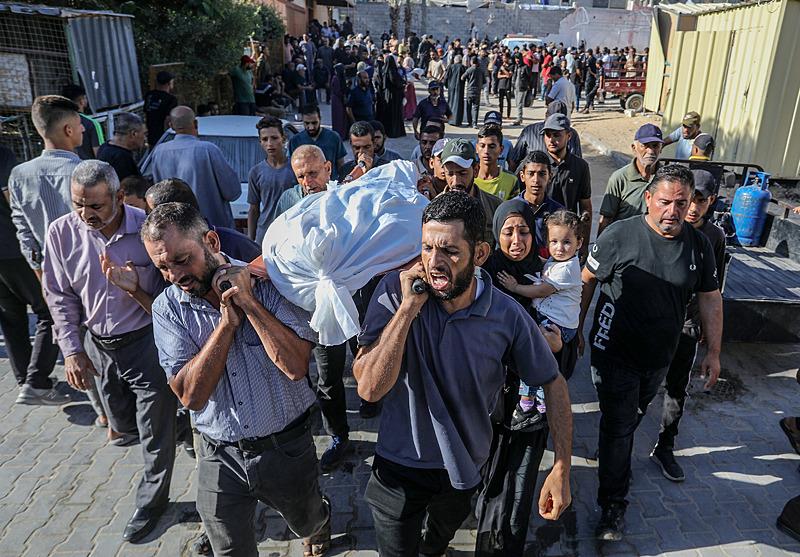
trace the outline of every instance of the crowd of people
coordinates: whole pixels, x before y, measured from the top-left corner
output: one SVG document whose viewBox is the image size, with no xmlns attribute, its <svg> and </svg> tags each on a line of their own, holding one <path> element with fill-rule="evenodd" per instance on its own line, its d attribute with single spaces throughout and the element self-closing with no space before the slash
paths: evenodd
<svg viewBox="0 0 800 557">
<path fill-rule="evenodd" d="M 601 204 L 597 236 L 592 238 L 591 170 L 570 119 L 584 88 L 589 110 L 605 72 L 635 71 L 647 61 L 633 50 L 529 47 L 509 51 L 496 44 L 384 36 L 380 48 L 345 25 L 314 25 L 302 40 L 286 39 L 285 69 L 300 76 L 299 93 L 284 100 L 300 112 L 304 129 L 289 140 L 280 119 L 267 111 L 256 127 L 265 158 L 249 174 L 247 230 L 235 230 L 230 203 L 241 195 L 240 180 L 218 147 L 197 137 L 197 113 L 171 96 L 174 76 L 163 71 L 146 99 L 147 115 L 119 114 L 109 141 L 82 113 L 80 88 L 34 99 L 31 118 L 46 147 L 40 156 L 20 164 L 0 150 L 2 259 L 0 274 L 0 321 L 22 404 L 61 405 L 72 399 L 56 389 L 52 375 L 60 349 L 69 386 L 87 393 L 112 445 L 141 444 L 144 470 L 124 538 L 134 543 L 152 531 L 167 504 L 176 445 L 197 457 L 197 507 L 208 537 L 199 549 L 219 555 L 258 555 L 253 519 L 257 500 L 274 507 L 303 541 L 305 555 L 322 556 L 330 546 L 332 509 L 340 503 L 322 494 L 317 475 L 338 468 L 351 450 L 344 381 L 347 350 L 352 351 L 362 418 L 382 417 L 367 492 L 380 555 L 442 554 L 469 512 L 478 516 L 476 555 L 522 555 L 534 502 L 538 469 L 550 437 L 556 458 L 538 496 L 538 514 L 554 521 L 569 505 L 572 422 L 567 384 L 587 346 L 600 405 L 597 538 L 622 539 L 635 431 L 662 382 L 667 382 L 659 439 L 650 456 L 669 481 L 685 480 L 673 451 L 698 343 L 703 338 L 707 349 L 700 365 L 710 389 L 719 375 L 725 235 L 710 219 L 720 180 L 708 167 L 715 144 L 692 111 L 667 138 L 655 124 L 642 125 L 632 139 L 632 161 L 611 176 Z M 319 345 L 307 312 L 290 303 L 251 262 L 260 259 L 262 243 L 275 219 L 305 198 L 403 158 L 415 164 L 418 191 L 430 200 L 422 215 L 420 259 L 370 281 L 352 295 L 361 321 L 361 334 L 338 346 Z M 514 146 L 503 134 L 503 109 L 509 119 L 511 90 L 519 112 L 542 95 L 548 110 L 545 120 L 526 127 Z M 166 126 L 177 135 L 153 150 L 147 176 L 142 176 L 133 155 L 146 141 L 155 146 Z M 386 139 L 404 135 L 407 120 L 419 145 L 408 158 L 386 147 Z M 310 423 L 316 406 L 330 441 L 318 463 Z M 237 96 L 236 112 L 262 113 L 257 82 L 251 82 L 252 101 Z M 474 140 L 446 137 L 445 126 L 461 124 L 478 127 Z M 684 165 L 659 162 L 663 146 L 676 141 Z M 413 78 L 427 80 L 429 95 L 417 103 L 407 88 Z M 38 318 L 33 345 L 22 326 L 29 306 Z M 256 62 L 243 56 L 236 79 L 248 80 Z M 497 94 L 500 110 L 480 111 L 480 102 Z M 331 102 L 331 126 L 323 126 L 320 102 Z M 317 384 L 308 377 L 311 356 L 316 360 Z M 598 284 L 601 288 L 593 317 L 588 314 Z M 331 78 L 316 80 L 320 66 Z"/>
<path fill-rule="evenodd" d="M 230 71 L 235 96 L 234 113 L 282 115 L 303 110 L 307 104 L 331 104 L 332 128 L 344 138 L 353 122 L 377 119 L 383 124 L 387 137 L 393 138 L 405 136 L 404 122 L 421 117 L 414 85 L 422 79 L 447 91 L 442 110 L 453 117 L 452 125 L 480 128 L 480 109 L 497 100 L 500 113 L 511 119 L 512 104 L 516 104 L 514 125 L 521 124 L 525 107 L 531 107 L 534 97 L 567 103 L 569 116 L 575 111 L 588 112 L 605 99 L 605 78 L 642 77 L 646 74 L 648 49 L 640 53 L 633 47 L 566 47 L 562 44 L 541 45 L 533 42 L 510 48 L 497 39 L 438 40 L 428 35 L 418 36 L 413 32 L 402 41 L 392 32 L 373 39 L 369 32 L 354 34 L 348 18 L 341 27 L 313 21 L 303 38 L 285 37 L 282 68 L 270 68 L 264 48 L 254 47 L 259 51 L 257 59 L 243 55 L 239 65 Z M 579 107 L 583 96 L 584 108 Z"/>
</svg>

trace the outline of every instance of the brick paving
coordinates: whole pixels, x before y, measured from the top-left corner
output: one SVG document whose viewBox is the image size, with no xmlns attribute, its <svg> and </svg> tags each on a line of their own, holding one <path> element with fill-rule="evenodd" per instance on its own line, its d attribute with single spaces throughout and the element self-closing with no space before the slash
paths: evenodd
<svg viewBox="0 0 800 557">
<path fill-rule="evenodd" d="M 678 459 L 688 477 L 682 485 L 668 482 L 647 458 L 657 435 L 661 396 L 654 401 L 637 434 L 633 458 L 633 476 L 625 542 L 598 545 L 591 534 L 600 513 L 595 503 L 598 408 L 589 377 L 587 358 L 582 359 L 570 383 L 575 425 L 572 481 L 573 505 L 558 523 L 546 523 L 537 517 L 530 523 L 528 556 L 596 555 L 613 556 L 641 555 L 706 556 L 800 555 L 800 544 L 775 529 L 775 520 L 786 500 L 800 493 L 799 455 L 794 454 L 776 423 L 783 415 L 794 415 L 800 406 L 800 388 L 794 378 L 800 356 L 800 345 L 760 345 L 732 344 L 724 346 L 722 386 L 710 395 L 700 393 L 689 400 L 678 440 Z M 194 461 L 180 450 L 175 464 L 170 506 L 155 531 L 137 546 L 121 542 L 121 533 L 133 510 L 135 488 L 141 469 L 140 447 L 120 448 L 106 445 L 104 431 L 93 426 L 94 414 L 84 395 L 76 394 L 77 402 L 60 408 L 15 405 L 16 387 L 7 359 L 0 358 L 0 557 L 85 556 L 188 556 L 201 527 L 194 509 L 196 482 Z M 369 472 L 379 419 L 364 421 L 358 415 L 354 381 L 348 377 L 347 386 L 354 451 L 340 470 L 322 477 L 321 486 L 332 500 L 334 541 L 330 555 L 377 555 L 371 518 L 362 496 Z M 302 550 L 279 516 L 265 507 L 259 507 L 257 518 L 261 555 L 270 557 L 302 555 Z M 474 519 L 469 519 L 453 540 L 450 555 L 469 555 L 474 545 Z M 608 159 L 589 152 L 587 157 L 592 167 L 595 193 L 599 195 L 613 166 Z M 412 139 L 392 144 L 402 153 L 409 153 Z M 323 452 L 328 439 L 317 436 L 318 453 Z M 548 451 L 541 466 L 545 471 L 553 459 Z M 55 373 L 63 379 L 63 368 L 58 367 Z"/>
</svg>

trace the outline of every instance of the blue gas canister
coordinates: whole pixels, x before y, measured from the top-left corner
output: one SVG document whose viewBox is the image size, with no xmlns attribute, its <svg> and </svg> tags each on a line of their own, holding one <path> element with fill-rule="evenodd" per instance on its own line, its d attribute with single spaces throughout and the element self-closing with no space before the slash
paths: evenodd
<svg viewBox="0 0 800 557">
<path fill-rule="evenodd" d="M 770 174 L 765 172 L 752 172 L 750 176 L 749 185 L 740 187 L 735 193 L 731 209 L 731 213 L 739 243 L 744 246 L 753 246 L 758 245 L 766 220 L 768 205 L 771 199 L 771 194 L 768 190 Z"/>
</svg>

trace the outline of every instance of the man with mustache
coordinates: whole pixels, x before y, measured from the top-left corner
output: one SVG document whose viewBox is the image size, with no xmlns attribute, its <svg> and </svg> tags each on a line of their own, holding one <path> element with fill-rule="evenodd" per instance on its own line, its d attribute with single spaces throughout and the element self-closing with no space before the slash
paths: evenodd
<svg viewBox="0 0 800 557">
<path fill-rule="evenodd" d="M 644 124 L 637 130 L 632 147 L 634 157 L 631 163 L 615 171 L 609 178 L 606 190 L 600 208 L 600 218 L 598 224 L 598 237 L 611 222 L 622 220 L 643 213 L 645 209 L 644 198 L 644 191 L 653 179 L 664 142 L 661 129 L 652 124 Z"/>
<path fill-rule="evenodd" d="M 713 387 L 719 375 L 722 322 L 722 300 L 718 286 L 715 254 L 707 237 L 700 231 L 684 222 L 693 200 L 695 184 L 691 170 L 679 165 L 667 165 L 657 170 L 644 195 L 647 213 L 614 223 L 599 237 L 590 252 L 582 275 L 583 285 L 578 349 L 583 350 L 583 325 L 598 282 L 602 285 L 590 334 L 592 378 L 598 394 L 601 414 L 599 436 L 599 486 L 597 500 L 603 512 L 595 533 L 600 541 L 622 540 L 629 487 L 634 433 L 667 374 L 678 344 L 690 299 L 696 294 L 699 316 L 708 351 L 700 367 L 707 379 L 706 389 Z"/>
<path fill-rule="evenodd" d="M 317 459 L 309 422 L 310 409 L 316 399 L 305 378 L 316 336 L 308 325 L 310 315 L 283 298 L 269 280 L 253 280 L 243 261 L 233 260 L 220 251 L 219 238 L 193 206 L 181 203 L 165 203 L 155 208 L 144 221 L 141 234 L 147 253 L 168 282 L 173 283 L 153 302 L 153 322 L 160 361 L 172 391 L 191 412 L 202 439 L 199 452 L 197 506 L 215 555 L 258 555 L 253 519 L 258 500 L 267 503 L 283 516 L 293 532 L 304 538 L 305 555 L 321 556 L 330 543 L 330 504 L 321 495 L 318 483 Z"/>
<path fill-rule="evenodd" d="M 455 532 L 471 510 L 471 499 L 480 482 L 480 470 L 488 458 L 492 437 L 491 413 L 508 372 L 518 374 L 523 381 L 544 387 L 555 451 L 555 465 L 543 484 L 538 509 L 545 519 L 555 520 L 571 501 L 569 478 L 572 424 L 568 390 L 545 339 L 522 306 L 493 287 L 489 274 L 478 267 L 489 257 L 489 245 L 483 240 L 484 214 L 479 201 L 462 191 L 446 191 L 434 199 L 423 212 L 421 261 L 406 271 L 394 271 L 383 278 L 372 296 L 359 340 L 360 349 L 353 366 L 360 397 L 372 401 L 385 401 L 372 472 L 364 495 L 373 515 L 379 555 L 386 557 L 444 554 Z M 428 285 L 423 293 L 415 293 L 412 284 L 420 278 Z"/>
<path fill-rule="evenodd" d="M 153 300 L 166 285 L 150 261 L 138 233 L 146 217 L 142 210 L 123 204 L 124 195 L 114 168 L 105 161 L 89 160 L 80 163 L 71 174 L 72 212 L 55 220 L 48 229 L 42 281 L 47 302 L 53 316 L 56 338 L 65 358 L 65 372 L 70 386 L 83 391 L 90 389 L 95 376 L 99 376 L 100 397 L 111 428 L 122 433 L 126 443 L 141 442 L 144 464 L 144 473 L 137 489 L 135 511 L 123 533 L 123 540 L 135 542 L 151 532 L 167 505 L 175 450 L 176 424 L 176 399 L 169 389 L 158 361 L 150 313 Z M 80 329 L 85 325 L 87 332 L 83 341 Z"/>
<path fill-rule="evenodd" d="M 450 141 L 445 145 L 441 156 L 441 160 L 445 173 L 446 186 L 444 191 L 460 191 L 466 193 L 478 201 L 484 215 L 484 226 L 481 238 L 483 242 L 494 245 L 494 239 L 492 219 L 495 211 L 503 201 L 478 187 L 475 181 L 480 168 L 480 164 L 476 155 L 476 150 L 471 141 L 464 139 L 455 139 Z"/>
</svg>

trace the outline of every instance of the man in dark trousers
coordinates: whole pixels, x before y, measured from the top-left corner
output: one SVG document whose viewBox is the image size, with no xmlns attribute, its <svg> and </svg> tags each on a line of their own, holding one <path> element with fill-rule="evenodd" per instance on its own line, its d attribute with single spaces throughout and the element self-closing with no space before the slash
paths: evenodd
<svg viewBox="0 0 800 557">
<path fill-rule="evenodd" d="M 541 489 L 539 512 L 546 519 L 555 520 L 570 503 L 569 478 L 572 424 L 568 391 L 546 341 L 522 306 L 493 287 L 490 275 L 481 268 L 491 249 L 483 239 L 484 215 L 479 201 L 461 191 L 450 191 L 437 196 L 423 213 L 421 262 L 406 271 L 390 273 L 383 278 L 373 294 L 359 340 L 360 349 L 353 366 L 360 396 L 371 401 L 383 400 L 384 408 L 372 470 L 365 497 L 373 516 L 379 554 L 384 557 L 415 557 L 419 554 L 443 555 L 456 530 L 470 512 L 472 496 L 480 483 L 480 470 L 489 456 L 492 434 L 490 415 L 495 399 L 487 393 L 499 393 L 509 371 L 515 369 L 526 383 L 544 386 L 554 442 L 555 462 Z M 416 294 L 411 286 L 419 278 L 427 284 L 426 291 Z"/>
<path fill-rule="evenodd" d="M 480 67 L 480 62 L 478 58 L 474 56 L 471 60 L 471 66 L 464 72 L 463 77 L 466 100 L 466 107 L 468 126 L 477 128 L 480 126 L 479 122 L 480 98 L 482 89 L 485 81 L 483 72 Z"/>
<path fill-rule="evenodd" d="M 52 332 L 53 321 L 44 299 L 39 281 L 22 254 L 8 203 L 8 181 L 11 170 L 17 163 L 16 157 L 10 149 L 0 146 L 0 188 L 3 194 L 0 198 L 0 326 L 5 342 L 10 364 L 20 390 L 16 400 L 17 404 L 58 405 L 70 402 L 70 398 L 57 392 L 50 377 L 55 365 L 58 354 L 58 348 L 53 341 Z M 32 347 L 27 326 L 27 309 L 29 305 L 37 317 L 36 331 Z"/>
<path fill-rule="evenodd" d="M 688 305 L 686 319 L 666 377 L 666 391 L 664 396 L 660 435 L 650 457 L 661 469 L 664 476 L 671 481 L 679 482 L 685 479 L 685 474 L 673 455 L 674 445 L 687 396 L 687 390 L 697 350 L 697 345 L 703 334 L 697 296 L 693 295 Z M 695 187 L 694 194 L 684 222 L 704 234 L 710 242 L 713 251 L 720 287 L 723 282 L 726 238 L 724 231 L 708 218 L 709 209 L 713 206 L 717 196 L 716 182 L 712 174 L 705 170 L 700 169 L 691 171 L 694 177 Z"/>
<path fill-rule="evenodd" d="M 609 226 L 592 248 L 582 275 L 584 285 L 581 305 L 580 348 L 584 345 L 581 330 L 598 281 L 601 287 L 590 335 L 592 379 L 597 390 L 601 413 L 599 439 L 599 479 L 598 500 L 603 512 L 595 533 L 599 540 L 614 541 L 622 539 L 631 471 L 631 456 L 635 431 L 668 372 L 683 327 L 688 302 L 695 293 L 708 351 L 700 367 L 708 377 L 706 388 L 712 388 L 721 372 L 719 359 L 722 325 L 722 301 L 717 282 L 715 255 L 706 235 L 684 222 L 694 193 L 694 179 L 691 171 L 680 165 L 667 165 L 658 170 L 644 193 L 647 213 L 616 222 Z"/>
</svg>

